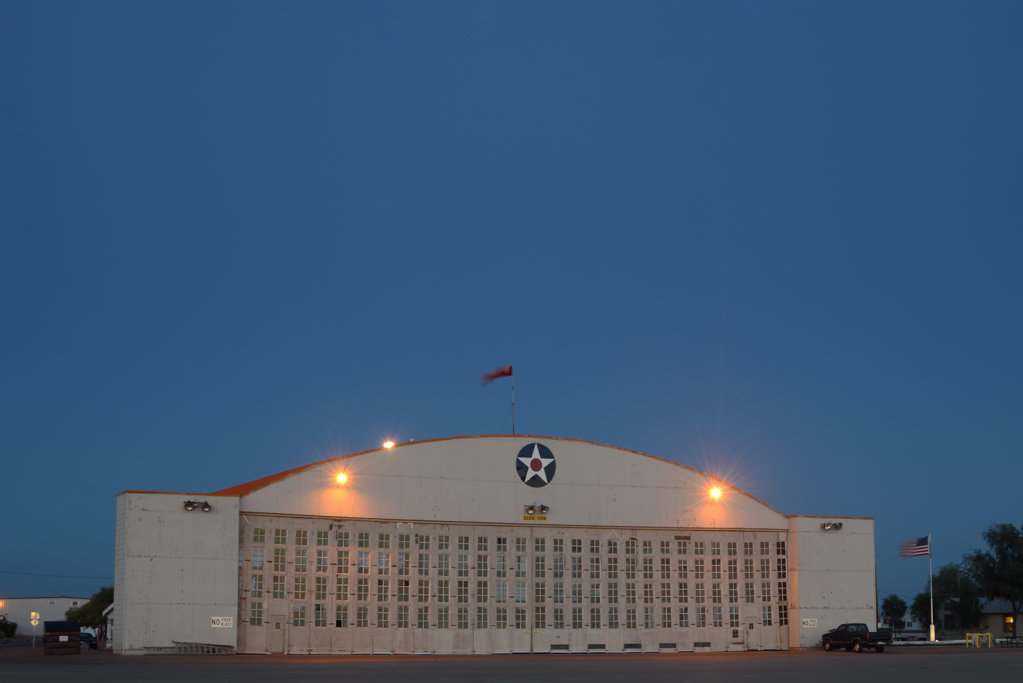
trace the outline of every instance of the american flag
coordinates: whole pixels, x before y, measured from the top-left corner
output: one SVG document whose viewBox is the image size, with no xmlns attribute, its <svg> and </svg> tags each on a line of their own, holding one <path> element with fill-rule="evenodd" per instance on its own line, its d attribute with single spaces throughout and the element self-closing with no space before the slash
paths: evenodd
<svg viewBox="0 0 1023 683">
<path fill-rule="evenodd" d="M 930 556 L 930 549 L 929 536 L 926 536 L 903 542 L 900 546 L 899 556 L 906 558 L 911 557 L 926 556 Z"/>
</svg>

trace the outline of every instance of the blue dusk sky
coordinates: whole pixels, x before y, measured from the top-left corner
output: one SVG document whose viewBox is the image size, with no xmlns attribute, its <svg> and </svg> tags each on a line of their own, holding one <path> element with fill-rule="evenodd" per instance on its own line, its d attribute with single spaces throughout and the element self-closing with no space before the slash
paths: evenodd
<svg viewBox="0 0 1023 683">
<path fill-rule="evenodd" d="M 1023 2 L 597 2 L 72 2 L 3 0 L 0 4 L 0 303 L 0 452 L 3 511 L 0 596 L 89 595 L 113 579 L 115 494 L 126 489 L 208 492 L 394 440 L 512 432 L 509 379 L 480 387 L 480 372 L 514 365 L 516 432 L 585 439 L 649 453 L 719 475 L 784 513 L 875 518 L 878 592 L 910 599 L 927 585 L 927 560 L 898 558 L 900 541 L 932 533 L 936 568 L 984 545 L 980 534 L 992 523 L 1023 523 L 1021 440 L 1023 377 L 1021 290 L 1023 154 Z"/>
</svg>

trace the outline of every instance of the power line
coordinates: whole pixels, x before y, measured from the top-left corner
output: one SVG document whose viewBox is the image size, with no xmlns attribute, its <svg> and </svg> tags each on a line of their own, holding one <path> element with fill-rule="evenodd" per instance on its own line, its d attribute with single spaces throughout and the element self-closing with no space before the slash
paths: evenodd
<svg viewBox="0 0 1023 683">
<path fill-rule="evenodd" d="M 112 576 L 85 576 L 65 575 L 45 574 L 39 573 L 21 572 L 5 570 L 0 569 L 0 574 L 4 574 L 26 576 L 52 578 L 88 579 L 100 579 L 105 580 L 112 579 Z"/>
</svg>

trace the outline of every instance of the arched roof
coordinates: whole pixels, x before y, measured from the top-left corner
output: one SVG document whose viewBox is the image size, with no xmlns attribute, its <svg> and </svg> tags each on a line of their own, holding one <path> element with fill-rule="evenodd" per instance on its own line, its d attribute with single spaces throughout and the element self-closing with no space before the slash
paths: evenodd
<svg viewBox="0 0 1023 683">
<path fill-rule="evenodd" d="M 528 435 L 489 435 L 452 437 L 404 443 L 323 460 L 218 491 L 214 495 L 240 496 L 242 512 L 449 522 L 510 523 L 535 522 L 562 525 L 787 529 L 787 518 L 771 506 L 703 471 L 641 452 L 574 438 Z M 516 468 L 523 448 L 532 453 L 536 443 L 548 449 L 554 464 L 549 482 L 540 486 L 526 485 Z M 550 511 L 545 520 L 524 520 L 526 505 L 546 505 Z M 725 491 L 720 500 L 709 499 L 708 489 L 719 484 Z M 335 475 L 345 472 L 348 482 L 339 486 Z M 527 469 L 524 475 L 537 485 L 539 472 L 531 476 Z"/>
</svg>

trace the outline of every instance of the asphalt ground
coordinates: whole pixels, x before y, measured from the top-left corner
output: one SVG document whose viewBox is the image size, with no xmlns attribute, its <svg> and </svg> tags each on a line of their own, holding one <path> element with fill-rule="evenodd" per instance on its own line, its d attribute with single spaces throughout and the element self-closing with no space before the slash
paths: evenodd
<svg viewBox="0 0 1023 683">
<path fill-rule="evenodd" d="M 467 681 L 486 683 L 592 683 L 596 681 L 689 682 L 758 681 L 766 682 L 813 681 L 832 683 L 931 683 L 1011 681 L 1023 679 L 1023 649 L 912 648 L 891 648 L 883 653 L 824 652 L 818 649 L 790 652 L 766 652 L 695 654 L 633 654 L 449 656 L 270 656 L 248 655 L 201 656 L 119 656 L 106 651 L 82 651 L 81 655 L 44 656 L 41 648 L 0 647 L 0 681 L 18 683 L 66 681 L 103 683 L 181 681 L 243 681 L 247 683 L 291 681 L 371 681 L 375 683 L 445 683 Z"/>
</svg>

